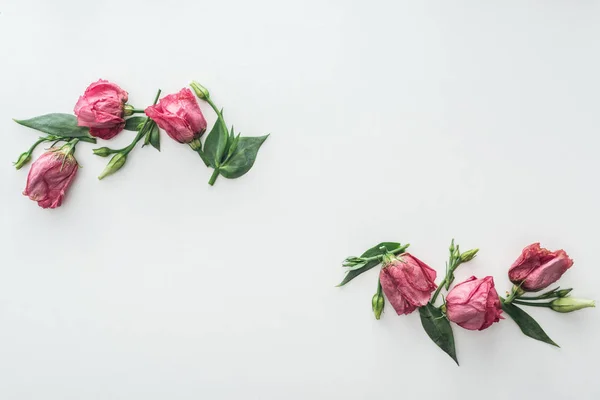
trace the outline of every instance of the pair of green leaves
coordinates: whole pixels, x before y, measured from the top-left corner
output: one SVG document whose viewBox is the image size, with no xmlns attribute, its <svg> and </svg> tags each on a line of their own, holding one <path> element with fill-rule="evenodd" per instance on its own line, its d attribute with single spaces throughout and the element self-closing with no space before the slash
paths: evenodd
<svg viewBox="0 0 600 400">
<path fill-rule="evenodd" d="M 235 135 L 233 128 L 228 132 L 227 128 L 223 119 L 222 111 L 207 137 L 204 143 L 203 149 L 199 149 L 198 152 L 206 165 L 215 169 L 221 175 L 226 178 L 231 179 L 237 178 L 247 173 L 252 167 L 254 163 L 259 149 L 269 135 L 258 137 L 241 137 L 240 134 Z"/>
<path fill-rule="evenodd" d="M 397 254 L 405 251 L 408 245 L 402 245 L 401 243 L 393 242 L 382 242 L 364 252 L 361 256 L 361 258 L 367 258 L 385 255 L 387 252 Z M 349 270 L 341 283 L 336 286 L 340 287 L 343 286 L 361 274 L 373 268 L 382 262 L 377 259 L 366 262 L 360 269 L 353 269 Z"/>
<path fill-rule="evenodd" d="M 159 129 L 157 125 L 154 121 L 150 120 L 146 117 L 138 116 L 127 118 L 124 129 L 132 131 L 140 131 L 144 129 L 144 145 L 151 145 L 160 152 L 160 133 Z"/>
<path fill-rule="evenodd" d="M 77 138 L 82 141 L 92 143 L 96 143 L 96 139 L 90 136 L 88 127 L 82 127 L 77 125 L 77 119 L 74 115 L 61 113 L 52 113 L 25 120 L 13 120 L 21 125 L 40 131 L 59 138 Z"/>
</svg>

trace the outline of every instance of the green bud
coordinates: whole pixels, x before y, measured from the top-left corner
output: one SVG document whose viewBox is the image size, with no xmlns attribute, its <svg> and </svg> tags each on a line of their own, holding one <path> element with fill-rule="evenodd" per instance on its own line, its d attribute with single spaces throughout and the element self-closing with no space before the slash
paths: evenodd
<svg viewBox="0 0 600 400">
<path fill-rule="evenodd" d="M 93 153 L 101 157 L 106 157 L 114 153 L 112 149 L 106 147 L 102 147 L 102 148 L 93 149 Z"/>
<path fill-rule="evenodd" d="M 205 100 L 209 98 L 209 92 L 205 87 L 194 81 L 190 84 L 190 85 L 193 90 L 198 98 Z"/>
<path fill-rule="evenodd" d="M 377 293 L 373 296 L 372 301 L 372 309 L 375 315 L 375 319 L 379 320 L 384 308 L 385 304 L 385 300 L 382 293 Z"/>
<path fill-rule="evenodd" d="M 593 300 L 572 298 L 570 297 L 565 297 L 556 299 L 550 303 L 550 308 L 557 312 L 566 313 L 578 310 L 589 307 L 595 307 L 595 301 Z"/>
<path fill-rule="evenodd" d="M 107 176 L 112 174 L 119 170 L 125 163 L 127 158 L 127 155 L 123 153 L 117 153 L 109 162 L 104 170 L 97 179 L 101 179 L 100 180 Z"/>
<path fill-rule="evenodd" d="M 569 293 L 574 289 L 570 288 L 569 289 L 565 289 L 556 291 L 555 294 L 560 298 L 567 297 Z"/>
<path fill-rule="evenodd" d="M 130 116 L 134 114 L 134 108 L 133 106 L 129 104 L 125 104 L 123 108 L 123 116 Z"/>
<path fill-rule="evenodd" d="M 476 255 L 478 253 L 479 249 L 472 249 L 460 254 L 460 259 L 461 263 L 467 262 L 472 260 Z"/>
<path fill-rule="evenodd" d="M 14 164 L 15 168 L 18 170 L 22 168 L 25 165 L 31 160 L 31 155 L 29 152 L 25 152 L 21 154 L 18 159 Z"/>
</svg>

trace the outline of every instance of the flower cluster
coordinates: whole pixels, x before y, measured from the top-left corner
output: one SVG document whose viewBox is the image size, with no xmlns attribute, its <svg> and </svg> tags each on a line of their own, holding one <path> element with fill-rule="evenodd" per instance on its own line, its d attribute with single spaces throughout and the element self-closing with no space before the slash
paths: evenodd
<svg viewBox="0 0 600 400">
<path fill-rule="evenodd" d="M 94 154 L 103 157 L 113 156 L 98 178 L 102 179 L 116 172 L 125 165 L 129 155 L 143 138 L 145 145 L 150 145 L 160 151 L 160 127 L 175 141 L 187 145 L 198 154 L 206 166 L 214 169 L 208 184 L 213 185 L 219 175 L 229 179 L 237 178 L 248 172 L 254 164 L 259 149 L 268 136 L 256 137 L 242 137 L 234 132 L 233 126 L 230 131 L 224 121 L 222 111 L 217 108 L 206 88 L 195 82 L 190 85 L 192 89 L 184 88 L 178 92 L 159 99 L 161 91 L 159 89 L 153 104 L 145 109 L 137 109 L 128 103 L 128 93 L 116 84 L 100 79 L 87 88 L 74 107 L 74 115 L 58 113 L 44 115 L 25 120 L 14 120 L 19 124 L 43 132 L 45 136 L 40 137 L 29 150 L 21 154 L 14 164 L 18 170 L 31 161 L 33 152 L 38 145 L 45 142 L 52 143 L 49 149 L 32 164 L 24 193 L 44 208 L 54 208 L 59 207 L 80 166 L 74 156 L 76 145 L 80 142 L 96 143 L 97 139 L 110 140 L 125 130 L 138 132 L 130 145 L 121 149 L 102 147 L 93 150 Z M 196 98 L 206 102 L 217 113 L 217 120 L 203 144 L 201 138 L 207 130 L 207 123 Z M 65 143 L 60 147 L 55 147 L 60 142 Z M 138 113 L 146 116 L 133 116 Z"/>
<path fill-rule="evenodd" d="M 392 242 L 381 243 L 368 250 L 359 257 L 347 257 L 343 264 L 347 269 L 346 278 L 337 286 L 343 286 L 362 273 L 381 265 L 377 291 L 372 300 L 372 308 L 376 319 L 380 319 L 385 306 L 386 298 L 398 315 L 410 314 L 418 309 L 423 327 L 432 340 L 458 363 L 456 354 L 451 322 L 465 329 L 481 331 L 504 319 L 504 313 L 515 321 L 525 335 L 556 346 L 535 320 L 518 306 L 544 307 L 564 313 L 595 306 L 595 301 L 568 297 L 571 290 L 556 288 L 535 296 L 527 295 L 528 292 L 538 292 L 557 282 L 574 263 L 564 250 L 550 251 L 535 243 L 526 247 L 508 271 L 509 280 L 515 285 L 505 298 L 498 295 L 493 277 L 489 276 L 478 278 L 474 276 L 454 285 L 454 273 L 459 265 L 472 260 L 479 253 L 477 248 L 462 253 L 452 239 L 445 275 L 439 285 L 435 283 L 437 272 L 425 263 L 406 251 L 408 245 Z M 440 306 L 434 305 L 443 288 L 448 292 Z"/>
</svg>

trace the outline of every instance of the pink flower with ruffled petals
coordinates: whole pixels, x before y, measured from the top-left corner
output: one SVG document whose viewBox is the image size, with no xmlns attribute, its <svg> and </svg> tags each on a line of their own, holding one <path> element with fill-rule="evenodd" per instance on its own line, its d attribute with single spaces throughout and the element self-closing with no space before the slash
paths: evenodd
<svg viewBox="0 0 600 400">
<path fill-rule="evenodd" d="M 544 248 L 541 248 L 539 243 L 535 243 L 524 248 L 520 256 L 509 269 L 509 278 L 515 285 L 519 285 L 523 290 L 533 292 L 543 289 L 555 282 L 573 265 L 573 261 L 564 250 L 559 250 L 552 252 Z"/>
<path fill-rule="evenodd" d="M 380 276 L 380 280 L 383 291 L 397 313 L 399 315 L 412 313 L 417 308 L 425 305 L 429 302 L 431 294 L 437 287 L 435 281 L 437 272 L 412 255 L 405 253 L 389 262 L 381 269 Z"/>
<path fill-rule="evenodd" d="M 55 208 L 60 206 L 67 190 L 70 186 L 78 170 L 78 164 L 76 160 L 72 155 L 60 150 L 50 150 L 41 155 L 31 166 L 28 176 L 26 187 L 23 194 L 27 196 L 32 200 L 37 201 L 39 206 L 43 208 Z"/>
<path fill-rule="evenodd" d="M 190 89 L 184 88 L 180 92 L 168 95 L 163 98 L 155 105 L 147 107 L 145 111 L 147 116 L 156 122 L 159 127 L 166 131 L 169 136 L 180 143 L 190 143 L 203 135 L 207 127 L 207 123 L 193 94 Z"/>
<path fill-rule="evenodd" d="M 125 125 L 124 112 L 124 106 L 128 99 L 128 93 L 115 84 L 101 79 L 90 85 L 79 99 L 75 107 L 74 112 L 77 117 L 78 125 L 90 128 L 90 135 L 104 139 L 110 139 L 122 131 Z"/>
<path fill-rule="evenodd" d="M 465 281 L 456 285 L 448 294 L 446 298 L 446 313 L 449 320 L 468 330 L 483 330 L 500 320 L 502 311 L 500 301 L 497 293 L 495 289 L 493 278 L 490 276 L 480 279 L 473 276 Z"/>
</svg>

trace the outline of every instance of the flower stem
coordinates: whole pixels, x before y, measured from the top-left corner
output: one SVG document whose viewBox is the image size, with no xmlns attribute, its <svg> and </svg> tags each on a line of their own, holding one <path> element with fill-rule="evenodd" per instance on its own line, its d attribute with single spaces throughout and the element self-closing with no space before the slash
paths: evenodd
<svg viewBox="0 0 600 400">
<path fill-rule="evenodd" d="M 409 246 L 409 244 L 405 244 L 407 245 L 402 246 L 397 249 L 387 252 L 389 253 L 393 253 L 391 254 L 396 255 L 404 253 Z M 381 254 L 383 255 L 378 255 L 370 257 L 362 258 L 360 259 L 366 262 L 377 260 L 383 260 L 386 254 Z"/>
<path fill-rule="evenodd" d="M 211 106 L 217 115 L 219 120 L 221 121 L 222 126 L 226 133 L 227 131 L 228 133 L 228 129 L 221 112 L 210 98 L 210 97 L 206 99 L 207 103 Z"/>
<path fill-rule="evenodd" d="M 515 285 L 512 289 L 510 294 L 509 295 L 504 301 L 505 304 L 509 304 L 515 300 L 518 296 L 519 291 L 519 287 Z"/>
<path fill-rule="evenodd" d="M 209 183 L 209 185 L 213 186 L 216 180 L 219 175 L 220 171 L 218 168 L 215 168 L 212 174 L 208 183 Z"/>
<path fill-rule="evenodd" d="M 27 153 L 31 154 L 35 149 L 38 145 L 49 140 L 46 138 L 39 138 L 30 148 Z"/>
<path fill-rule="evenodd" d="M 550 303 L 536 303 L 521 301 L 513 298 L 512 303 L 521 305 L 537 307 L 550 308 Z"/>
<path fill-rule="evenodd" d="M 441 290 L 447 282 L 448 276 L 446 276 L 440 283 L 438 286 L 431 299 L 430 302 L 432 305 L 434 304 Z"/>
<path fill-rule="evenodd" d="M 136 145 L 145 135 L 147 133 L 146 129 L 147 125 L 151 122 L 156 123 L 149 118 L 146 118 L 143 125 L 142 126 L 139 130 L 136 136 L 130 145 L 120 151 L 126 155 L 133 150 L 133 149 Z M 154 106 L 157 102 L 161 93 L 161 89 L 158 89 L 157 93 L 154 100 L 153 104 Z"/>
</svg>

